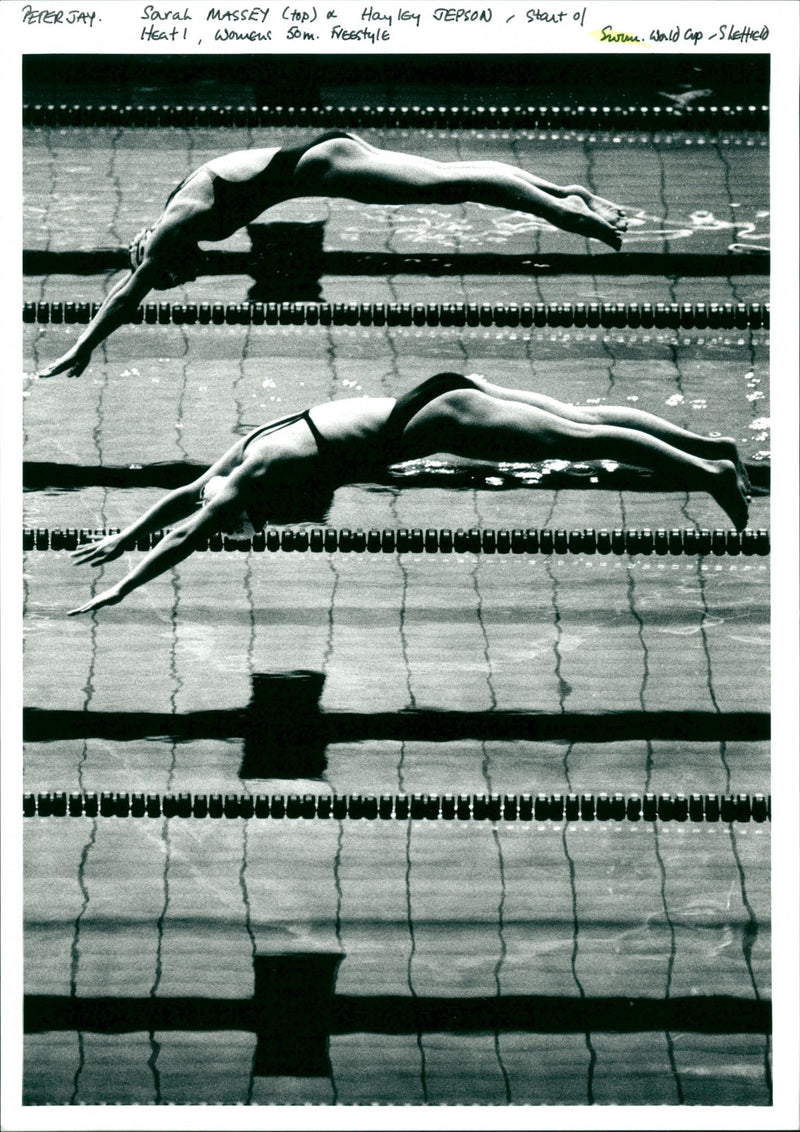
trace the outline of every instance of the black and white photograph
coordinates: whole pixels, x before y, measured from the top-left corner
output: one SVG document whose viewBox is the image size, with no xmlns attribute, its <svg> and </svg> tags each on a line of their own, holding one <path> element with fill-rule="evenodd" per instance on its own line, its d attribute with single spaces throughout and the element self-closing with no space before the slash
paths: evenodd
<svg viewBox="0 0 800 1132">
<path fill-rule="evenodd" d="M 797 1127 L 797 135 L 797 5 L 495 2 L 470 8 L 351 0 L 285 5 L 8 2 L 3 16 L 13 240 L 3 279 L 8 338 L 3 461 L 4 897 L 4 1128 L 523 1127 Z"/>
</svg>

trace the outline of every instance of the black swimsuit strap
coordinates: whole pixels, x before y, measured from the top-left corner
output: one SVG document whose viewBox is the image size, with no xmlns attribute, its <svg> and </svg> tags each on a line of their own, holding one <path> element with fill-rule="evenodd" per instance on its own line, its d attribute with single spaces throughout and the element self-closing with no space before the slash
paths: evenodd
<svg viewBox="0 0 800 1132">
<path fill-rule="evenodd" d="M 352 137 L 347 131 L 333 130 L 308 137 L 302 142 L 278 148 L 261 171 L 244 181 L 230 180 L 202 166 L 212 179 L 215 205 L 225 229 L 244 226 L 265 210 L 273 205 L 292 198 L 296 192 L 294 176 L 297 165 L 306 152 L 325 141 Z M 170 198 L 192 178 L 188 177 L 170 194 Z"/>
<path fill-rule="evenodd" d="M 270 422 L 258 428 L 247 437 L 243 446 L 243 451 L 247 448 L 250 443 L 262 435 L 266 435 L 273 432 L 278 431 L 295 423 L 304 417 L 304 411 L 293 414 Z"/>
<path fill-rule="evenodd" d="M 320 455 L 329 446 L 330 442 L 323 435 L 315 424 L 310 415 L 310 410 L 308 409 L 301 414 L 301 418 L 306 422 L 316 442 Z"/>
<path fill-rule="evenodd" d="M 305 422 L 310 430 L 320 452 L 329 446 L 329 441 L 323 435 L 313 421 L 310 415 L 311 410 L 307 409 L 270 422 L 258 428 L 247 437 L 244 443 L 243 452 L 251 442 L 263 435 L 268 435 L 274 432 L 279 431 L 296 423 L 301 420 Z"/>
</svg>

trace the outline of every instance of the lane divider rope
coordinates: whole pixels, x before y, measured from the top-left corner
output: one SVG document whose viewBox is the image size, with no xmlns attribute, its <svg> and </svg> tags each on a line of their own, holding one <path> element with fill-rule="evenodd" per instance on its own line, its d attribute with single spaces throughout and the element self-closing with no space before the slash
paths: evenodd
<svg viewBox="0 0 800 1132">
<path fill-rule="evenodd" d="M 246 537 L 218 533 L 196 542 L 196 551 L 281 552 L 405 553 L 562 554 L 766 556 L 770 554 L 770 532 L 764 529 L 738 531 L 731 529 L 553 529 L 416 529 L 352 530 L 345 528 L 286 528 L 263 531 Z M 79 546 L 119 533 L 119 529 L 75 529 L 23 528 L 23 551 L 75 551 Z M 136 539 L 135 550 L 148 551 L 164 537 L 164 531 L 156 531 Z"/>
<path fill-rule="evenodd" d="M 392 128 L 421 127 L 445 129 L 547 129 L 718 130 L 767 130 L 769 125 L 768 105 L 610 106 L 375 106 L 307 106 L 132 105 L 24 104 L 23 125 L 29 127 L 44 126 L 233 127 L 297 127 Z"/>
<path fill-rule="evenodd" d="M 23 817 L 213 818 L 397 820 L 575 821 L 754 822 L 761 823 L 771 820 L 771 795 L 758 794 L 638 794 L 608 793 L 452 795 L 422 794 L 403 795 L 225 794 L 68 793 L 50 792 L 23 794 Z"/>
<path fill-rule="evenodd" d="M 767 329 L 771 323 L 769 303 L 574 303 L 496 304 L 458 303 L 360 303 L 248 302 L 235 304 L 150 302 L 140 306 L 128 321 L 133 324 L 156 325 L 266 325 L 482 327 L 493 326 L 660 329 Z M 23 303 L 23 322 L 30 324 L 87 324 L 96 314 L 100 305 L 95 302 L 27 302 Z"/>
</svg>

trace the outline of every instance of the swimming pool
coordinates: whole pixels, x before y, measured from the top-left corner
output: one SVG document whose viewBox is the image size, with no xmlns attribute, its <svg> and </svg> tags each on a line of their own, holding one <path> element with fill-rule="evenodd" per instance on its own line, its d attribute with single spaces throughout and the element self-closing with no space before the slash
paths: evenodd
<svg viewBox="0 0 800 1132">
<path fill-rule="evenodd" d="M 770 1104 L 769 823 L 750 800 L 769 794 L 769 560 L 765 555 L 263 552 L 244 551 L 199 554 L 101 617 L 71 622 L 63 614 L 116 570 L 76 571 L 63 550 L 28 550 L 25 568 L 25 789 L 40 811 L 26 819 L 26 1103 Z M 241 433 L 269 418 L 338 396 L 396 395 L 437 370 L 456 368 L 581 404 L 634 403 L 693 429 L 732 435 L 761 481 L 750 526 L 768 528 L 768 330 L 747 328 L 278 326 L 169 324 L 121 327 L 80 379 L 25 382 L 25 527 L 53 530 L 116 528 L 158 497 L 145 482 L 162 464 L 204 465 Z M 556 179 L 580 179 L 637 208 L 625 254 L 647 253 L 636 276 L 612 273 L 611 255 L 529 219 L 471 206 L 449 209 L 367 208 L 339 201 L 283 205 L 279 223 L 312 225 L 313 270 L 284 269 L 300 301 L 315 286 L 323 303 L 766 302 L 765 136 L 757 134 L 390 130 L 372 138 L 434 155 L 546 162 Z M 183 174 L 219 150 L 254 144 L 249 130 L 32 127 L 26 135 L 27 249 L 43 258 L 24 286 L 29 303 L 99 302 L 112 275 L 75 275 L 75 251 L 121 247 Z M 584 468 L 570 483 L 518 467 L 470 481 L 432 460 L 391 482 L 340 488 L 327 521 L 336 530 L 711 529 L 728 525 L 711 500 Z M 607 813 L 600 797 L 734 798 L 723 814 L 675 809 Z M 251 284 L 221 270 L 169 296 L 177 302 L 246 302 Z M 25 326 L 29 374 L 65 350 L 77 327 L 49 322 Z M 196 798 L 238 798 L 235 817 L 203 818 Z M 397 799 L 436 797 L 436 817 L 415 815 Z M 167 816 L 163 799 L 190 795 L 190 817 Z M 468 256 L 489 251 L 497 274 L 474 272 Z M 545 819 L 536 815 L 537 795 L 563 799 Z M 263 818 L 257 798 L 286 800 Z M 248 242 L 238 235 L 227 250 L 244 256 Z M 526 277 L 525 256 L 545 266 Z"/>
</svg>

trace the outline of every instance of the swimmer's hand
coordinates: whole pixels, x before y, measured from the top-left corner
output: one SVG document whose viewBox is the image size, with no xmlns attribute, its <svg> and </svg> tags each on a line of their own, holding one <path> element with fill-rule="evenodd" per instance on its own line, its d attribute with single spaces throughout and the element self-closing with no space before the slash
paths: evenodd
<svg viewBox="0 0 800 1132">
<path fill-rule="evenodd" d="M 95 567 L 114 560 L 122 555 L 126 548 L 126 541 L 120 533 L 106 536 L 97 542 L 84 545 L 71 553 L 75 565 L 90 565 Z"/>
<path fill-rule="evenodd" d="M 68 611 L 68 616 L 72 616 L 88 612 L 99 609 L 105 606 L 117 604 L 121 601 L 124 595 L 119 585 L 116 585 L 97 595 L 92 599 L 83 605 Z"/>
<path fill-rule="evenodd" d="M 68 377 L 76 377 L 81 375 L 89 363 L 91 356 L 90 352 L 73 348 L 56 361 L 38 372 L 38 378 L 48 378 L 64 372 Z"/>
</svg>

